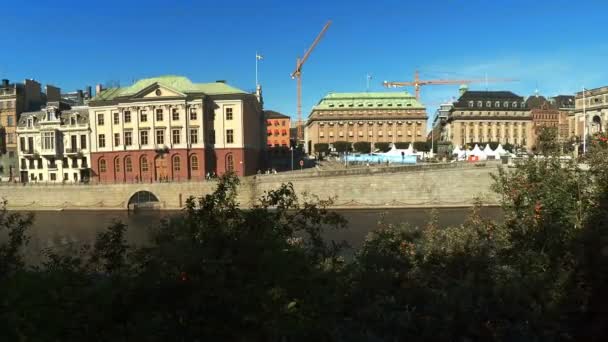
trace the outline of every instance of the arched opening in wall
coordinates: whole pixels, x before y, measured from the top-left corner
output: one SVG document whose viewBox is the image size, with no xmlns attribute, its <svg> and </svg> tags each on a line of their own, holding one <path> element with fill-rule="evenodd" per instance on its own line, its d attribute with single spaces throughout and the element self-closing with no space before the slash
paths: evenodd
<svg viewBox="0 0 608 342">
<path fill-rule="evenodd" d="M 149 191 L 138 191 L 130 197 L 128 203 L 128 207 L 130 210 L 143 209 L 151 209 L 160 208 L 160 201 L 156 195 Z"/>
<path fill-rule="evenodd" d="M 114 181 L 118 181 L 120 178 L 121 166 L 120 159 L 118 156 L 114 158 Z"/>
<path fill-rule="evenodd" d="M 602 132 L 602 121 L 600 116 L 597 115 L 592 118 L 591 132 L 592 134 L 600 132 Z"/>
<path fill-rule="evenodd" d="M 234 158 L 232 153 L 228 153 L 226 156 L 225 163 L 225 168 L 226 172 L 234 172 Z"/>
<path fill-rule="evenodd" d="M 132 160 L 130 156 L 126 156 L 124 160 L 125 175 L 125 179 L 126 179 L 126 175 L 133 172 L 133 169 Z"/>
<path fill-rule="evenodd" d="M 180 172 L 181 170 L 181 160 L 179 155 L 175 155 L 174 157 L 173 155 L 172 161 L 173 179 L 179 179 Z"/>
<path fill-rule="evenodd" d="M 140 158 L 139 169 L 140 167 L 140 179 L 141 181 L 145 181 L 145 180 L 150 177 L 146 177 L 149 171 L 149 169 L 148 160 L 146 155 L 142 155 Z"/>
<path fill-rule="evenodd" d="M 100 158 L 98 161 L 98 176 L 101 177 L 103 173 L 104 174 L 105 174 L 107 170 L 107 164 L 105 159 L 104 158 Z"/>
</svg>

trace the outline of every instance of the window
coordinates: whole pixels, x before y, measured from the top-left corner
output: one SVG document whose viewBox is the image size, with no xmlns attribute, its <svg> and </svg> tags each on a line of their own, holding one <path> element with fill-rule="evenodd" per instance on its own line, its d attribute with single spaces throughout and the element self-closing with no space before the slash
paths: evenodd
<svg viewBox="0 0 608 342">
<path fill-rule="evenodd" d="M 179 120 L 179 112 L 177 108 L 173 108 L 172 111 L 172 120 L 176 121 Z"/>
<path fill-rule="evenodd" d="M 119 113 L 117 112 L 115 113 L 113 113 L 113 123 L 116 125 L 120 124 L 119 123 Z"/>
<path fill-rule="evenodd" d="M 324 136 L 324 132 L 319 132 L 319 135 L 322 139 Z"/>
<path fill-rule="evenodd" d="M 130 123 L 131 121 L 131 112 L 129 111 L 124 111 L 124 122 L 126 123 Z"/>
<path fill-rule="evenodd" d="M 232 120 L 233 118 L 233 108 L 231 107 L 227 107 L 225 108 L 226 120 Z"/>
<path fill-rule="evenodd" d="M 140 121 L 143 122 L 147 122 L 147 115 L 146 111 L 141 111 L 140 114 Z"/>
<path fill-rule="evenodd" d="M 55 135 L 55 133 L 53 132 L 43 132 L 42 136 L 43 140 L 42 149 L 47 150 L 54 149 Z"/>
<path fill-rule="evenodd" d="M 99 162 L 99 169 L 100 173 L 102 173 L 106 172 L 107 168 L 106 161 L 105 159 L 100 159 Z"/>
<path fill-rule="evenodd" d="M 508 100 L 507 102 L 506 100 L 503 104 L 504 109 L 505 108 L 508 108 L 509 106 Z"/>
<path fill-rule="evenodd" d="M 147 157 L 142 155 L 140 163 L 141 167 L 141 171 L 144 172 L 148 172 L 148 164 Z"/>
<path fill-rule="evenodd" d="M 13 116 L 11 115 L 10 114 L 7 118 L 7 126 L 13 126 Z"/>
<path fill-rule="evenodd" d="M 146 130 L 142 131 L 140 131 L 140 144 L 143 145 L 148 145 L 148 131 Z"/>
<path fill-rule="evenodd" d="M 489 108 L 491 107 L 491 101 L 487 101 L 486 103 L 486 107 Z"/>
<path fill-rule="evenodd" d="M 498 101 L 495 102 L 495 107 L 498 108 L 500 108 L 500 102 Z"/>
<path fill-rule="evenodd" d="M 233 143 L 234 141 L 234 133 L 232 129 L 228 129 L 227 131 L 226 129 L 226 143 Z"/>
<path fill-rule="evenodd" d="M 98 144 L 100 148 L 104 148 L 105 146 L 105 135 L 103 134 L 99 134 L 98 139 Z"/>
<path fill-rule="evenodd" d="M 125 157 L 125 168 L 126 172 L 132 172 L 132 161 L 130 156 L 126 156 L 128 157 Z"/>
<path fill-rule="evenodd" d="M 156 109 L 156 120 L 159 121 L 163 121 L 163 110 L 161 109 Z"/>
<path fill-rule="evenodd" d="M 86 149 L 87 147 L 87 136 L 85 135 L 80 135 L 80 148 L 82 149 Z"/>
<path fill-rule="evenodd" d="M 190 129 L 190 142 L 191 144 L 195 144 L 198 143 L 198 130 L 196 129 Z"/>
<path fill-rule="evenodd" d="M 97 115 L 97 121 L 98 125 L 104 125 L 104 114 L 102 113 L 98 114 Z"/>
<path fill-rule="evenodd" d="M 175 144 L 180 144 L 180 131 L 179 129 L 175 129 L 173 130 L 172 131 L 172 143 Z"/>
<path fill-rule="evenodd" d="M 229 172 L 233 172 L 234 170 L 234 162 L 233 155 L 230 153 L 226 155 L 226 171 Z"/>
<path fill-rule="evenodd" d="M 174 156 L 173 159 L 173 170 L 176 171 L 180 171 L 181 167 L 181 161 L 179 156 Z"/>
<path fill-rule="evenodd" d="M 62 159 L 62 166 L 63 168 L 67 168 L 69 167 L 68 164 L 68 158 L 66 157 Z"/>
<path fill-rule="evenodd" d="M 114 163 L 114 170 L 116 173 L 120 172 L 120 160 L 117 156 L 117 158 L 115 158 Z"/>
<path fill-rule="evenodd" d="M 469 107 L 474 107 L 474 101 L 469 101 L 468 104 Z"/>
<path fill-rule="evenodd" d="M 25 152 L 26 150 L 26 142 L 25 137 L 20 137 L 19 145 L 20 149 L 20 151 Z"/>
<path fill-rule="evenodd" d="M 192 155 L 191 158 L 191 170 L 193 171 L 197 171 L 199 168 L 198 157 L 196 155 Z"/>
<path fill-rule="evenodd" d="M 481 108 L 483 104 L 482 101 L 477 101 L 477 107 Z"/>
<path fill-rule="evenodd" d="M 70 143 L 71 141 L 70 147 L 72 152 L 75 152 L 77 149 L 77 139 L 78 139 L 76 135 L 72 135 L 70 138 Z"/>
<path fill-rule="evenodd" d="M 197 120 L 197 113 L 195 108 L 191 108 L 190 111 L 190 120 Z"/>
<path fill-rule="evenodd" d="M 126 131 L 124 134 L 124 142 L 125 146 L 131 146 L 132 144 L 132 132 L 130 131 Z"/>
<path fill-rule="evenodd" d="M 164 144 L 164 130 L 157 130 L 156 133 L 156 144 Z"/>
<path fill-rule="evenodd" d="M 114 146 L 119 146 L 120 144 L 120 135 L 119 133 L 115 133 L 114 136 Z"/>
</svg>

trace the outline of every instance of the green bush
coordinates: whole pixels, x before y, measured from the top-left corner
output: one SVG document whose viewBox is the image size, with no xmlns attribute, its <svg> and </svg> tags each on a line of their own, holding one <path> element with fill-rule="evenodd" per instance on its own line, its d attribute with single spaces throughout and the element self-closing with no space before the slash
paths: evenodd
<svg viewBox="0 0 608 342">
<path fill-rule="evenodd" d="M 389 143 L 383 142 L 378 142 L 374 143 L 374 148 L 381 151 L 382 152 L 386 152 L 390 150 L 390 146 Z"/>
<path fill-rule="evenodd" d="M 366 142 L 360 141 L 362 142 L 355 142 L 353 145 L 354 150 L 360 153 L 364 153 L 366 154 L 371 152 L 371 144 L 370 142 Z"/>
<path fill-rule="evenodd" d="M 351 150 L 351 143 L 346 141 L 337 141 L 333 143 L 333 146 L 336 152 L 340 153 L 347 152 Z"/>
</svg>

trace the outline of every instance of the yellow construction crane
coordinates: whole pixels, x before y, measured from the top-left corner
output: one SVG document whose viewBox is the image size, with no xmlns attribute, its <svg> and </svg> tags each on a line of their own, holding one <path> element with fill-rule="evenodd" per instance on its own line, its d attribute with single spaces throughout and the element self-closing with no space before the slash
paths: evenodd
<svg viewBox="0 0 608 342">
<path fill-rule="evenodd" d="M 304 64 L 329 27 L 332 24 L 330 19 L 325 25 L 312 44 L 304 54 L 302 58 L 298 57 L 296 62 L 296 66 L 295 70 L 291 74 L 291 78 L 297 80 L 297 140 L 303 140 L 302 129 L 302 124 L 301 101 L 301 78 L 302 68 Z"/>
</svg>

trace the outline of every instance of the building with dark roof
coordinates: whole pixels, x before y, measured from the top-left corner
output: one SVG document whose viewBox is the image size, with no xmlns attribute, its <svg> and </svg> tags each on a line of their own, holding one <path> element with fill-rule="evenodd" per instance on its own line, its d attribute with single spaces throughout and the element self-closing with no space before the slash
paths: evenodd
<svg viewBox="0 0 608 342">
<path fill-rule="evenodd" d="M 447 135 L 453 144 L 461 146 L 471 143 L 496 142 L 504 144 L 511 144 L 531 149 L 533 142 L 531 128 L 532 118 L 523 97 L 508 91 L 472 91 L 466 90 L 453 105 L 447 120 Z"/>
<path fill-rule="evenodd" d="M 124 182 L 204 179 L 207 173 L 222 174 L 230 171 L 240 175 L 255 174 L 263 160 L 266 142 L 265 121 L 261 104 L 261 89 L 255 94 L 248 93 L 220 81 L 209 83 L 194 83 L 184 76 L 163 76 L 139 80 L 129 87 L 113 88 L 100 91 L 89 101 L 92 135 L 92 176 L 102 182 Z"/>
<path fill-rule="evenodd" d="M 267 130 L 267 144 L 268 148 L 277 147 L 289 147 L 290 145 L 291 134 L 290 133 L 291 122 L 291 118 L 287 115 L 274 111 L 270 110 L 265 110 L 265 114 Z"/>
<path fill-rule="evenodd" d="M 73 182 L 88 181 L 90 174 L 90 131 L 88 107 L 73 107 L 61 102 L 50 102 L 45 108 L 39 111 L 21 113 L 17 128 L 17 134 L 19 143 L 18 156 L 19 160 L 20 180 L 24 182 Z"/>
<path fill-rule="evenodd" d="M 326 143 L 330 145 L 337 141 L 344 141 L 353 143 L 361 141 L 373 144 L 380 142 L 390 143 L 424 141 L 426 137 L 426 129 L 427 117 L 426 108 L 412 95 L 406 92 L 366 92 L 362 93 L 331 93 L 324 97 L 312 110 L 305 127 L 305 148 L 308 153 L 314 153 L 314 145 L 318 143 Z"/>
<path fill-rule="evenodd" d="M 608 86 L 590 89 L 576 93 L 575 100 L 575 107 L 574 112 L 575 120 L 573 134 L 581 139 L 583 138 L 585 131 L 585 124 L 587 133 L 589 135 L 599 132 L 605 132 L 608 127 Z"/>
</svg>

